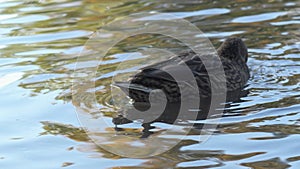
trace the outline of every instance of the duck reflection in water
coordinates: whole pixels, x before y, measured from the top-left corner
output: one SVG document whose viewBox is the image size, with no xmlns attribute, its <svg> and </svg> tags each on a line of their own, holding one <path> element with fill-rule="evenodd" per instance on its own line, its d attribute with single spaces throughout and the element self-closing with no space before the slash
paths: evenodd
<svg viewBox="0 0 300 169">
<path fill-rule="evenodd" d="M 143 68 L 137 74 L 127 81 L 115 83 L 114 85 L 124 91 L 133 102 L 134 108 L 140 111 L 146 111 L 152 107 L 152 108 L 161 103 L 162 93 L 157 92 L 157 94 L 151 99 L 151 93 L 158 91 L 162 91 L 166 99 L 166 103 L 164 109 L 160 110 L 154 108 L 151 112 L 147 114 L 147 118 L 152 119 L 151 115 L 156 118 L 143 124 L 144 130 L 144 135 L 141 137 L 146 137 L 150 135 L 151 123 L 156 122 L 162 122 L 172 124 L 179 118 L 186 120 L 190 117 L 184 117 L 185 115 L 178 117 L 180 111 L 187 111 L 186 116 L 190 116 L 191 108 L 195 114 L 196 112 L 196 120 L 202 120 L 208 118 L 208 113 L 211 107 L 212 101 L 212 89 L 220 87 L 218 80 L 223 79 L 217 74 L 210 75 L 205 66 L 207 64 L 215 66 L 215 60 L 211 59 L 212 55 L 206 54 L 200 57 L 191 51 L 181 53 L 176 57 Z M 222 45 L 218 48 L 217 53 L 220 60 L 225 74 L 224 81 L 224 85 L 226 89 L 226 103 L 239 101 L 241 97 L 246 96 L 247 92 L 244 88 L 250 76 L 247 64 L 248 54 L 247 48 L 243 41 L 239 38 L 233 37 L 225 40 Z M 196 91 L 192 86 L 192 82 L 187 80 L 177 82 L 168 72 L 172 72 L 176 74 L 181 74 L 181 65 L 186 65 L 192 73 L 198 89 Z M 117 125 L 120 124 L 130 123 L 132 119 L 135 119 L 135 113 L 130 113 L 129 109 L 125 114 L 130 114 L 130 118 L 126 117 L 124 113 L 113 119 L 113 123 Z M 199 96 L 200 105 L 197 108 L 189 106 L 190 101 Z M 215 114 L 222 114 L 224 110 L 218 110 L 218 107 L 214 107 Z M 202 59 L 207 59 L 204 66 Z M 140 119 L 140 116 L 136 115 L 136 119 Z M 220 105 L 225 103 L 217 103 Z M 217 97 L 218 93 L 214 95 Z M 185 76 L 183 73 L 181 76 Z"/>
</svg>

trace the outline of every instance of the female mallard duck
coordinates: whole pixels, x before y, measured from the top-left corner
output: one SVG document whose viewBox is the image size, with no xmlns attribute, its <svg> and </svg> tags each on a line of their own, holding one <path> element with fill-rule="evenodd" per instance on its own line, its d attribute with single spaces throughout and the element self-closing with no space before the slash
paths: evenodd
<svg viewBox="0 0 300 169">
<path fill-rule="evenodd" d="M 156 89 L 161 89 L 166 95 L 168 102 L 179 102 L 181 97 L 180 91 L 177 82 L 167 73 L 164 70 L 171 65 L 178 65 L 183 63 L 189 67 L 195 78 L 198 86 L 200 97 L 209 97 L 211 93 L 211 88 L 212 86 L 206 69 L 200 58 L 194 52 L 185 52 L 176 57 L 172 58 L 168 60 L 151 65 L 144 68 L 127 82 L 121 82 L 114 84 L 123 90 L 128 92 L 129 97 L 136 103 L 149 103 L 149 93 Z M 223 65 L 226 80 L 227 92 L 231 92 L 243 89 L 249 78 L 249 71 L 247 65 L 248 54 L 246 44 L 239 38 L 234 37 L 226 39 L 217 51 L 220 59 Z M 189 84 L 188 80 L 183 84 Z M 175 70 L 179 73 L 180 73 L 180 70 Z M 209 55 L 205 57 L 209 58 Z M 180 69 L 179 65 L 178 69 Z"/>
</svg>

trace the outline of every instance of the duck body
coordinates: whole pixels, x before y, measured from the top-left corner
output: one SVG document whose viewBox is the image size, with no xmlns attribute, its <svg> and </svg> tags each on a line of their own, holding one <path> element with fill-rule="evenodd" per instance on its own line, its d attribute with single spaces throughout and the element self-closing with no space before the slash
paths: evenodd
<svg viewBox="0 0 300 169">
<path fill-rule="evenodd" d="M 212 59 L 213 55 L 211 54 L 207 54 L 200 57 L 192 51 L 181 52 L 177 57 L 169 58 L 171 59 L 161 62 L 142 68 L 139 73 L 138 73 L 126 82 L 117 82 L 115 85 L 127 92 L 128 96 L 136 103 L 149 103 L 149 95 L 151 91 L 158 89 L 162 90 L 164 92 L 168 102 L 173 103 L 180 102 L 180 99 L 184 98 L 186 100 L 192 99 L 196 94 L 202 98 L 207 98 L 211 96 L 211 91 L 212 87 L 218 87 L 219 74 L 209 75 L 207 70 L 203 62 L 203 59 L 207 59 L 205 63 L 210 65 L 213 69 L 216 61 Z M 247 64 L 248 54 L 247 48 L 243 41 L 239 38 L 227 38 L 218 49 L 217 53 L 222 63 L 222 69 L 224 70 L 226 83 L 226 90 L 228 93 L 243 89 L 245 86 L 250 76 Z M 183 65 L 188 66 L 194 77 L 194 79 L 184 79 L 180 81 L 176 81 L 168 72 L 172 72 L 173 74 L 177 74 L 184 77 L 185 75 L 181 69 Z M 195 80 L 198 87 L 197 90 L 191 87 L 192 81 L 190 80 Z M 180 89 L 186 90 L 188 91 L 180 91 Z M 154 99 L 159 101 L 159 97 Z M 216 67 L 218 70 L 220 67 Z"/>
</svg>

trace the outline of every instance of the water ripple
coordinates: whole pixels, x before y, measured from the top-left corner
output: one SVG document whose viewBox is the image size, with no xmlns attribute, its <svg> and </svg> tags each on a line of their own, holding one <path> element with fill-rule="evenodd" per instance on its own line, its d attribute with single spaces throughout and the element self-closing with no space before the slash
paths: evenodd
<svg viewBox="0 0 300 169">
<path fill-rule="evenodd" d="M 239 17 L 232 20 L 233 23 L 248 23 L 259 22 L 271 20 L 278 18 L 279 16 L 283 16 L 288 14 L 288 12 L 269 12 L 271 13 L 255 14 L 257 15 L 245 16 Z"/>
<path fill-rule="evenodd" d="M 86 37 L 92 34 L 92 32 L 80 30 L 75 30 L 73 31 L 60 32 L 54 33 L 50 33 L 40 34 L 28 36 L 22 36 L 8 37 L 4 39 L 0 39 L 0 43 L 8 45 L 9 44 L 22 44 L 31 43 L 48 42 L 60 40 L 67 39 L 82 37 Z"/>
</svg>

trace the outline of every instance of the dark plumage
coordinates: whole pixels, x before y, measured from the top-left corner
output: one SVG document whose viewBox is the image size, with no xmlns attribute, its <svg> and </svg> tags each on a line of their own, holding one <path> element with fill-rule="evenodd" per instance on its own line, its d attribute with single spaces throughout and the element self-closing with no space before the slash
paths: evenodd
<svg viewBox="0 0 300 169">
<path fill-rule="evenodd" d="M 119 82 L 115 84 L 123 90 L 128 92 L 129 97 L 136 103 L 139 102 L 149 102 L 149 93 L 155 89 L 161 89 L 166 95 L 169 103 L 181 101 L 180 100 L 182 93 L 184 93 L 183 98 L 188 99 L 192 98 L 195 91 L 195 89 L 191 87 L 190 79 L 177 82 L 167 73 L 164 71 L 171 71 L 176 74 L 182 73 L 180 65 L 186 64 L 192 72 L 196 80 L 200 96 L 205 98 L 211 96 L 211 87 L 218 87 L 219 78 L 218 75 L 209 76 L 203 62 L 194 52 L 189 51 L 182 53 L 177 57 L 142 68 L 140 72 L 126 82 Z M 249 78 L 249 71 L 246 63 L 248 58 L 247 48 L 243 41 L 239 38 L 228 38 L 219 48 L 217 51 L 220 59 L 222 63 L 226 78 L 227 92 L 230 92 L 243 89 Z M 210 59 L 213 56 L 208 54 L 203 57 L 208 60 L 209 65 L 215 66 L 214 61 Z M 178 85 L 181 85 L 183 89 L 188 91 L 180 91 Z M 154 99 L 159 101 L 159 95 Z M 181 76 L 185 76 L 183 73 Z"/>
</svg>

